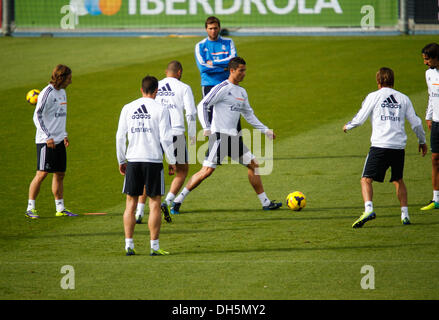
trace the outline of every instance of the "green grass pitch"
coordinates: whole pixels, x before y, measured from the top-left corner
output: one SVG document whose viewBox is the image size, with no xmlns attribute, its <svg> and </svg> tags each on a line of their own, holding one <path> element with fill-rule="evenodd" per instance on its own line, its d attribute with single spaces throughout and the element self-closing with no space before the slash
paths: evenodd
<svg viewBox="0 0 439 320">
<path fill-rule="evenodd" d="M 234 37 L 238 53 L 246 59 L 248 70 L 243 85 L 247 90 L 256 115 L 278 134 L 274 144 L 274 166 L 271 174 L 262 177 L 268 197 L 284 201 L 288 193 L 299 189 L 307 196 L 307 206 L 302 212 L 292 212 L 285 208 L 274 212 L 264 212 L 247 179 L 246 169 L 238 165 L 224 165 L 188 197 L 182 207 L 183 215 L 173 217 L 173 224 L 162 224 L 160 246 L 172 253 L 166 257 L 149 257 L 149 233 L 146 224 L 136 225 L 135 240 L 138 256 L 125 257 L 122 215 L 126 199 L 121 192 L 123 177 L 119 174 L 115 151 L 115 135 L 120 111 L 123 105 L 139 96 L 140 79 L 147 74 L 163 77 L 166 64 L 173 59 L 181 60 L 184 68 L 183 81 L 191 85 L 198 103 L 201 97 L 198 72 L 192 50 L 199 38 L 0 38 L 0 123 L 2 172 L 0 182 L 0 299 L 361 299 L 439 299 L 439 213 L 418 210 L 432 198 L 430 152 L 424 159 L 419 155 L 415 135 L 407 125 L 408 141 L 406 151 L 405 180 L 408 188 L 411 225 L 403 226 L 400 221 L 400 211 L 393 185 L 387 182 L 374 184 L 374 204 L 377 218 L 356 231 L 350 226 L 363 210 L 359 180 L 365 157 L 369 149 L 370 123 L 344 135 L 342 126 L 355 115 L 366 95 L 376 89 L 375 72 L 382 66 L 393 68 L 396 76 L 395 88 L 407 94 L 412 100 L 419 116 L 424 119 L 427 94 L 420 49 L 426 44 L 438 40 L 431 36 L 390 37 Z M 58 63 L 68 64 L 73 70 L 73 83 L 67 90 L 69 104 L 67 125 L 70 141 L 65 189 L 66 206 L 77 213 L 106 212 L 105 216 L 82 215 L 77 218 L 56 218 L 49 178 L 44 182 L 36 205 L 42 218 L 32 222 L 24 217 L 29 184 L 35 172 L 34 126 L 32 121 L 33 107 L 25 101 L 26 91 L 46 86 L 52 69 Z M 75 289 L 65 291 L 60 285 L 64 275 L 60 269 L 66 265 L 73 266 L 75 273 Z M 374 268 L 374 289 L 363 289 L 362 282 L 367 274 L 361 272 L 365 264 Z M 201 167 L 199 163 L 191 166 L 191 174 Z M 166 176 L 167 188 L 171 180 Z"/>
</svg>

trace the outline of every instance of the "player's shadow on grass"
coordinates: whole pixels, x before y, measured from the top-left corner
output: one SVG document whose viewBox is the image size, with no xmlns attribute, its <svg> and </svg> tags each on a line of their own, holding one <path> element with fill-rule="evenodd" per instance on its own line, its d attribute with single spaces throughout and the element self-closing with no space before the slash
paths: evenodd
<svg viewBox="0 0 439 320">
<path fill-rule="evenodd" d="M 274 157 L 271 159 L 267 159 L 270 160 L 278 161 L 287 160 L 303 160 L 324 159 L 338 159 L 355 158 L 359 158 L 363 159 L 367 156 L 364 154 L 360 154 L 362 155 L 330 155 L 320 156 L 316 155 L 312 156 L 290 156 Z M 266 159 L 262 157 L 261 160 L 268 160 Z"/>
<path fill-rule="evenodd" d="M 216 221 L 217 224 L 222 222 L 226 223 L 241 222 L 252 222 L 261 221 L 265 222 L 274 221 L 283 221 L 306 220 L 325 220 L 344 219 L 348 217 L 339 215 L 334 215 L 328 216 L 328 214 L 320 216 L 311 216 L 301 212 L 293 212 L 286 208 L 281 208 L 274 211 L 263 211 L 260 209 L 238 209 L 233 211 L 228 209 L 214 209 L 204 210 L 206 209 L 195 210 L 179 215 L 183 219 L 185 215 L 188 216 L 195 214 L 199 215 L 202 214 L 206 214 L 206 218 L 208 218 L 209 214 L 220 213 L 228 213 L 224 216 L 229 219 L 222 221 Z M 255 216 L 243 215 L 241 214 L 248 212 L 256 212 Z M 314 211 L 320 211 L 319 209 Z"/>
<path fill-rule="evenodd" d="M 259 208 L 237 208 L 233 210 L 229 209 L 199 209 L 191 210 L 185 211 L 187 212 L 182 211 L 181 215 L 196 213 L 221 212 L 231 213 L 248 212 L 256 212 L 260 214 L 264 214 L 264 213 L 268 216 L 285 210 L 289 211 L 289 210 L 284 204 L 282 207 L 276 210 L 272 211 L 265 211 Z M 356 210 L 355 212 L 363 210 L 365 208 L 362 206 L 339 206 L 337 207 L 315 207 L 311 208 L 307 207 L 301 211 L 290 211 L 292 214 L 296 213 L 301 214 L 301 213 L 306 214 L 306 212 L 334 211 L 347 210 Z M 374 208 L 378 210 L 382 209 L 391 208 L 401 208 L 397 203 L 392 205 L 375 205 Z M 422 206 L 422 204 L 409 204 L 410 207 Z"/>
<path fill-rule="evenodd" d="M 350 219 L 350 217 L 339 215 L 334 216 L 334 215 L 328 216 L 330 215 L 320 216 L 301 215 L 301 213 L 291 213 L 291 215 L 287 216 L 270 216 L 253 218 L 245 219 L 237 219 L 232 221 L 241 222 L 251 222 L 260 221 L 264 222 L 277 221 L 292 221 L 290 222 L 299 221 L 304 221 L 327 220 Z"/>
<path fill-rule="evenodd" d="M 345 210 L 364 210 L 364 206 L 340 206 L 338 207 L 321 207 L 309 208 L 305 208 L 304 211 L 324 211 Z M 374 205 L 375 212 L 381 209 L 397 208 L 400 208 L 400 204 L 394 204 L 390 205 Z M 409 206 L 411 207 L 416 206 L 420 206 L 422 205 L 414 204 L 410 204 Z"/>
<path fill-rule="evenodd" d="M 367 152 L 365 153 L 360 154 L 342 155 L 320 155 L 298 156 L 289 156 L 273 157 L 272 159 L 268 159 L 263 157 L 258 158 L 258 159 L 263 160 L 272 160 L 276 161 L 289 160 L 303 160 L 324 159 L 341 159 L 358 158 L 365 159 L 367 154 Z M 419 157 L 419 153 L 409 152 L 410 153 L 405 153 L 406 156 L 415 156 Z"/>
<path fill-rule="evenodd" d="M 397 216 L 394 224 L 388 225 L 379 224 L 377 221 L 366 224 L 362 229 L 384 229 L 405 228 L 409 228 L 417 226 L 426 226 L 439 225 L 439 222 L 420 222 L 419 219 L 411 219 L 411 224 L 409 225 L 404 225 L 400 222 L 399 221 Z M 386 217 L 395 217 L 394 215 L 389 215 Z"/>
<path fill-rule="evenodd" d="M 113 232 L 106 232 L 70 233 L 63 234 L 65 233 L 46 234 L 39 236 L 30 234 L 17 236 L 13 235 L 5 237 L 10 240 L 15 239 L 23 239 L 56 238 L 61 239 L 83 237 L 118 237 L 124 232 L 118 231 Z M 160 231 L 161 234 L 188 234 L 211 233 L 225 232 L 236 231 L 243 231 L 253 229 L 257 229 L 259 226 L 254 226 L 236 227 L 230 226 L 232 227 L 215 228 L 204 228 L 198 229 L 194 228 L 186 229 L 167 229 L 162 227 Z M 144 231 L 138 229 L 139 224 L 136 226 L 138 232 Z"/>
<path fill-rule="evenodd" d="M 294 212 L 289 210 L 284 203 L 281 208 L 273 211 L 265 211 L 258 207 L 252 208 L 236 208 L 232 210 L 222 208 L 214 209 L 191 209 L 185 210 L 183 209 L 179 215 L 173 215 L 170 217 L 183 217 L 186 215 L 198 214 L 221 213 L 239 214 L 241 212 L 253 212 L 259 215 L 264 214 L 269 218 L 280 212 L 285 213 L 285 211 L 289 211 L 293 214 L 305 214 L 308 212 L 319 213 L 317 212 L 328 211 L 335 211 L 352 210 L 353 216 L 359 216 L 364 208 L 363 206 L 354 206 L 322 207 L 305 208 L 303 211 Z M 397 203 L 393 205 L 375 205 L 374 207 L 376 211 L 384 211 L 380 209 L 393 208 L 401 208 Z M 123 216 L 123 212 L 108 212 L 105 217 L 118 216 Z M 77 218 L 95 218 L 99 219 L 103 216 L 83 216 L 81 215 Z M 426 204 L 421 204 L 409 204 L 409 207 L 421 207 Z M 41 217 L 39 219 L 59 219 L 59 217 Z M 145 217 L 148 217 L 148 212 L 145 212 Z M 319 219 L 314 217 L 311 219 Z M 286 220 L 290 220 L 288 217 Z"/>
<path fill-rule="evenodd" d="M 371 245 L 366 245 L 332 246 L 322 246 L 320 245 L 314 246 L 313 242 L 304 242 L 291 247 L 276 248 L 244 248 L 240 249 L 234 248 L 222 250 L 213 250 L 210 248 L 207 250 L 203 251 L 203 248 L 199 248 L 195 251 L 186 251 L 173 253 L 173 255 L 190 255 L 188 254 L 201 255 L 205 254 L 207 255 L 222 254 L 245 253 L 270 253 L 306 251 L 329 251 L 352 250 L 357 250 L 372 249 L 374 250 L 407 247 L 407 244 L 400 244 L 378 245 L 375 244 Z M 410 247 L 422 247 L 435 245 L 435 243 L 419 243 L 415 244 L 411 244 Z M 254 260 L 257 262 L 258 258 Z"/>
<path fill-rule="evenodd" d="M 176 230 L 162 229 L 160 231 L 161 234 L 190 234 L 207 233 L 211 233 L 237 231 L 247 231 L 251 229 L 257 229 L 260 227 L 256 226 L 246 226 L 245 227 L 241 227 L 219 228 L 215 228 L 189 229 L 180 229 Z"/>
<path fill-rule="evenodd" d="M 199 209 L 183 211 L 183 209 L 180 214 L 181 216 L 194 214 L 207 213 L 218 213 L 222 212 L 224 213 L 239 214 L 239 212 L 262 212 L 262 209 L 254 208 L 253 209 L 249 208 L 237 208 L 232 210 L 230 209 Z"/>
</svg>

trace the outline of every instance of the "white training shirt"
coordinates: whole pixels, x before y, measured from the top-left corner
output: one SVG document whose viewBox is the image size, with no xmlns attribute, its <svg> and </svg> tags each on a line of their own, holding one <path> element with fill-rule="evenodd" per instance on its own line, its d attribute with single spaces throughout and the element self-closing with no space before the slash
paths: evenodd
<svg viewBox="0 0 439 320">
<path fill-rule="evenodd" d="M 211 90 L 201 101 L 198 105 L 197 108 L 199 120 L 204 130 L 209 130 L 213 133 L 217 132 L 234 136 L 238 134 L 237 127 L 241 113 L 248 123 L 265 134 L 268 129 L 255 115 L 253 110 L 249 103 L 247 93 L 245 89 L 226 80 L 211 89 Z M 212 122 L 209 121 L 208 112 L 213 108 Z"/>
<path fill-rule="evenodd" d="M 195 137 L 196 133 L 196 113 L 197 115 L 193 94 L 190 86 L 175 78 L 171 77 L 167 77 L 159 81 L 158 90 L 156 98 L 156 101 L 167 107 L 168 109 L 171 120 L 172 134 L 175 136 L 180 135 L 185 133 L 184 115 L 182 111 L 185 111 L 188 128 L 188 137 Z"/>
<path fill-rule="evenodd" d="M 116 137 L 116 146 L 117 158 L 120 165 L 127 161 L 132 162 L 148 162 L 159 163 L 163 162 L 163 151 L 165 152 L 169 163 L 174 165 L 175 161 L 173 150 L 173 138 L 171 134 L 171 130 L 168 110 L 153 99 L 142 97 L 124 106 L 121 112 Z M 127 145 L 127 138 L 128 140 L 128 148 Z"/>
<path fill-rule="evenodd" d="M 46 143 L 48 139 L 53 139 L 56 144 L 62 142 L 67 136 L 66 127 L 67 105 L 66 93 L 64 89 L 56 90 L 52 84 L 48 84 L 39 94 L 33 117 L 33 120 L 36 127 L 35 143 Z"/>
<path fill-rule="evenodd" d="M 357 114 L 346 126 L 347 131 L 364 123 L 370 115 L 372 126 L 371 146 L 376 147 L 394 149 L 405 149 L 407 138 L 405 130 L 405 118 L 409 121 L 412 129 L 418 137 L 419 144 L 425 144 L 425 133 L 422 125 L 422 121 L 416 114 L 410 99 L 405 95 L 391 88 L 384 87 L 369 94 L 364 100 L 361 108 Z"/>
<path fill-rule="evenodd" d="M 439 70 L 435 68 L 436 69 L 428 69 L 425 74 L 428 91 L 429 96 L 427 109 L 426 114 L 426 120 L 432 120 L 439 123 Z"/>
</svg>

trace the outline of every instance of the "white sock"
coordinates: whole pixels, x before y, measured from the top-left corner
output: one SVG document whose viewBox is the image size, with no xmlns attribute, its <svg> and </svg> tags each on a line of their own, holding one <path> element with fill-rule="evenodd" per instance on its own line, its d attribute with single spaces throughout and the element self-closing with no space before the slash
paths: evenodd
<svg viewBox="0 0 439 320">
<path fill-rule="evenodd" d="M 175 194 L 174 194 L 170 192 L 169 191 L 165 199 L 165 200 L 168 206 L 171 204 L 171 203 L 175 198 L 176 197 Z"/>
<path fill-rule="evenodd" d="M 134 243 L 133 238 L 125 238 L 125 249 L 132 248 L 130 249 L 134 249 Z"/>
<path fill-rule="evenodd" d="M 180 195 L 177 196 L 174 200 L 174 202 L 181 203 L 183 202 L 185 198 L 190 192 L 190 191 L 185 187 L 180 194 Z"/>
<path fill-rule="evenodd" d="M 373 212 L 373 202 L 371 201 L 366 201 L 364 204 L 366 214 L 367 213 Z"/>
<path fill-rule="evenodd" d="M 270 204 L 271 201 L 270 201 L 265 192 L 263 192 L 257 195 L 262 205 L 262 206 L 266 206 Z"/>
<path fill-rule="evenodd" d="M 138 202 L 136 211 L 136 215 L 143 215 L 144 211 L 145 203 L 142 203 Z"/>
<path fill-rule="evenodd" d="M 35 209 L 35 206 L 36 200 L 32 200 L 30 199 L 29 198 L 28 203 L 27 211 Z"/>
<path fill-rule="evenodd" d="M 408 209 L 408 207 L 401 207 L 401 220 L 403 220 L 405 218 L 409 218 Z"/>
<path fill-rule="evenodd" d="M 64 200 L 62 199 L 56 199 L 55 202 L 56 208 L 56 212 L 62 212 L 65 208 L 64 204 Z"/>
<path fill-rule="evenodd" d="M 159 250 L 160 246 L 159 245 L 159 239 L 155 239 L 157 240 L 150 240 L 151 249 L 155 250 L 155 251 Z"/>
<path fill-rule="evenodd" d="M 439 190 L 434 190 L 433 193 L 433 201 L 438 202 L 439 202 Z"/>
</svg>

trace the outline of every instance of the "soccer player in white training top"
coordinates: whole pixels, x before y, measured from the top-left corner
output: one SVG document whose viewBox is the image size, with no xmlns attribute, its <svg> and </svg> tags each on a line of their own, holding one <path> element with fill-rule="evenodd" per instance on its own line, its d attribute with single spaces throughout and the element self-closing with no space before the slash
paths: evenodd
<svg viewBox="0 0 439 320">
<path fill-rule="evenodd" d="M 72 83 L 72 72 L 69 67 L 60 64 L 55 67 L 52 74 L 50 83 L 43 89 L 38 97 L 38 101 L 34 113 L 33 120 L 36 127 L 36 135 L 35 139 L 37 150 L 37 172 L 30 185 L 28 205 L 25 216 L 32 219 L 40 218 L 35 207 L 35 203 L 42 183 L 49 173 L 53 173 L 52 184 L 52 192 L 55 198 L 56 216 L 68 216 L 73 217 L 78 215 L 65 208 L 64 204 L 63 193 L 64 187 L 63 182 L 66 169 L 66 149 L 69 145 L 66 129 L 67 101 L 65 89 Z"/>
<path fill-rule="evenodd" d="M 383 182 L 387 169 L 391 167 L 391 176 L 390 181 L 394 184 L 401 208 L 401 220 L 404 225 L 410 224 L 408 209 L 407 190 L 403 178 L 405 151 L 407 136 L 405 130 L 405 120 L 408 120 L 419 141 L 418 150 L 425 156 L 427 149 L 424 130 L 422 126 L 422 121 L 416 114 L 410 99 L 405 95 L 393 89 L 394 83 L 394 72 L 388 68 L 381 68 L 376 75 L 378 90 L 371 93 L 364 100 L 361 108 L 354 118 L 342 127 L 345 132 L 361 125 L 370 117 L 372 125 L 371 146 L 363 170 L 361 181 L 362 196 L 364 201 L 365 211 L 353 224 L 352 228 L 360 228 L 368 221 L 376 218 L 372 200 L 373 194 L 372 181 Z"/>
<path fill-rule="evenodd" d="M 209 141 L 208 152 L 204 161 L 201 169 L 190 178 L 186 186 L 183 190 L 171 205 L 171 214 L 178 214 L 181 205 L 186 196 L 204 180 L 210 176 L 214 171 L 217 165 L 221 164 L 226 155 L 244 165 L 248 168 L 248 175 L 249 181 L 257 194 L 264 210 L 273 210 L 281 207 L 282 203 L 278 203 L 269 200 L 268 196 L 265 194 L 260 175 L 257 172 L 258 165 L 253 154 L 249 150 L 243 143 L 242 138 L 237 129 L 240 116 L 242 114 L 248 123 L 265 134 L 271 139 L 275 139 L 275 134 L 262 123 L 259 121 L 249 103 L 247 93 L 245 89 L 238 85 L 244 79 L 246 72 L 246 63 L 242 57 L 235 57 L 230 60 L 229 65 L 229 69 L 230 73 L 229 78 L 216 86 L 207 94 L 197 106 L 199 119 L 204 131 L 204 135 L 209 137 Z M 210 111 L 212 111 L 212 122 L 209 116 Z"/>
<path fill-rule="evenodd" d="M 125 175 L 123 190 L 126 195 L 126 208 L 123 216 L 125 236 L 125 247 L 126 255 L 135 255 L 133 236 L 136 223 L 135 214 L 138 199 L 146 187 L 146 193 L 149 198 L 149 206 L 150 210 L 148 224 L 150 235 L 151 255 L 168 255 L 167 251 L 160 249 L 159 242 L 159 237 L 161 222 L 161 216 L 160 207 L 161 197 L 164 193 L 163 150 L 165 151 L 168 161 L 171 165 L 175 163 L 175 159 L 173 151 L 171 130 L 168 110 L 154 100 L 157 94 L 158 82 L 156 78 L 151 76 L 146 76 L 142 81 L 141 89 L 142 97 L 124 106 L 121 112 L 116 137 L 116 148 L 120 174 Z M 128 138 L 128 147 L 126 144 Z"/>
<path fill-rule="evenodd" d="M 431 43 L 422 48 L 422 54 L 424 62 L 429 68 L 425 73 L 429 96 L 426 114 L 426 120 L 428 128 L 431 132 L 430 139 L 430 146 L 432 154 L 431 158 L 432 160 L 432 176 L 433 198 L 427 205 L 420 209 L 423 210 L 439 209 L 439 44 L 435 43 Z"/>
<path fill-rule="evenodd" d="M 189 169 L 188 160 L 188 152 L 186 144 L 184 119 L 186 118 L 188 129 L 188 136 L 192 146 L 196 141 L 196 118 L 197 112 L 192 91 L 190 86 L 180 81 L 183 71 L 181 63 L 177 61 L 171 61 L 168 65 L 166 71 L 166 77 L 159 81 L 158 90 L 156 101 L 169 110 L 173 138 L 174 150 L 174 154 L 176 157 L 176 172 L 164 202 L 162 203 L 161 208 L 165 215 L 165 220 L 171 223 L 171 217 L 167 215 L 169 206 L 183 185 Z M 144 214 L 144 210 L 146 199 L 145 192 L 139 199 L 136 212 L 136 222 L 141 224 Z M 169 170 L 169 175 L 174 174 L 173 170 Z"/>
</svg>

